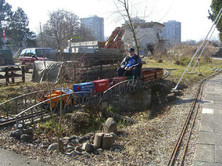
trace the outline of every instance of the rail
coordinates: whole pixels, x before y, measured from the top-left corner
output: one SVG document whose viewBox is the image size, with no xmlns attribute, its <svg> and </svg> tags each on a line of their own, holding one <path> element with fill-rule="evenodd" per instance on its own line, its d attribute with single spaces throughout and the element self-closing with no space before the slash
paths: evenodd
<svg viewBox="0 0 222 166">
<path fill-rule="evenodd" d="M 187 115 L 186 119 L 183 125 L 182 129 L 176 142 L 173 148 L 168 164 L 168 166 L 177 165 L 178 165 L 182 166 L 184 163 L 184 161 L 190 138 L 192 133 L 196 118 L 198 111 L 198 109 L 195 109 L 196 105 L 200 99 L 202 94 L 204 82 L 211 78 L 218 74 L 219 74 L 219 72 L 215 74 L 213 74 L 203 79 L 200 83 L 195 95 L 194 100 Z M 175 164 L 176 161 L 179 162 L 178 156 L 179 156 L 180 149 L 184 150 L 182 151 L 180 163 L 177 163 Z M 188 132 L 186 140 L 184 137 L 186 133 Z M 183 146 L 182 147 L 182 142 L 185 141 Z"/>
<path fill-rule="evenodd" d="M 71 109 L 75 109 L 79 108 L 83 105 L 88 106 L 95 106 L 99 104 L 100 102 L 108 100 L 112 98 L 117 95 L 121 95 L 126 93 L 127 92 L 133 92 L 144 89 L 143 88 L 143 81 L 139 81 L 127 80 L 116 84 L 104 92 L 102 93 L 77 92 L 70 93 L 68 94 L 64 94 L 45 100 L 34 105 L 26 109 L 15 116 L 16 127 L 19 128 L 23 128 L 24 126 L 34 124 L 35 122 L 42 121 L 49 118 L 52 118 L 53 114 L 58 113 L 58 111 L 60 107 L 60 103 L 59 101 L 62 100 L 62 111 L 65 112 L 69 111 Z M 54 99 L 58 99 L 60 100 L 54 103 Z"/>
<path fill-rule="evenodd" d="M 22 95 L 19 96 L 4 102 L 0 104 L 1 117 L 7 121 L 2 124 L 9 122 L 16 122 L 16 127 L 23 127 L 28 124 L 34 124 L 37 119 L 42 120 L 48 118 L 52 118 L 53 114 L 57 113 L 60 107 L 59 100 L 62 100 L 62 106 L 63 112 L 67 111 L 72 108 L 73 109 L 77 109 L 83 105 L 90 106 L 98 106 L 101 102 L 109 100 L 117 96 L 123 95 L 129 92 L 133 92 L 141 90 L 145 88 L 156 82 L 153 80 L 148 82 L 144 82 L 139 80 L 127 80 L 118 83 L 111 87 L 107 90 L 102 93 L 77 92 L 61 95 L 42 101 L 43 98 L 46 93 L 51 94 L 53 90 L 47 91 L 45 90 L 37 91 Z M 169 75 L 169 72 L 165 72 L 164 78 Z"/>
<path fill-rule="evenodd" d="M 43 95 L 46 91 L 45 90 L 42 90 L 38 91 L 32 92 L 15 97 L 0 104 L 1 116 L 8 119 L 13 117 L 13 115 L 15 115 L 26 109 L 34 104 L 36 104 L 41 99 Z"/>
</svg>

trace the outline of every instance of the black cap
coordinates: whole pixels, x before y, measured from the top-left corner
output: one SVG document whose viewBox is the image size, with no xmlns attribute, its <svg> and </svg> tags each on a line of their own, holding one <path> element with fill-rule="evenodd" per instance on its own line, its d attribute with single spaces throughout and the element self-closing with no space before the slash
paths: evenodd
<svg viewBox="0 0 222 166">
<path fill-rule="evenodd" d="M 129 51 L 130 52 L 134 52 L 135 51 L 134 48 L 129 48 L 128 52 Z"/>
</svg>

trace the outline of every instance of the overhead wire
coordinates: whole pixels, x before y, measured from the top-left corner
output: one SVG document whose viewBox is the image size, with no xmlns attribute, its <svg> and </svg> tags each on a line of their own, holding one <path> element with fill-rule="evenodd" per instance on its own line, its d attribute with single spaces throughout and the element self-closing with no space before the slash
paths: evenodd
<svg viewBox="0 0 222 166">
<path fill-rule="evenodd" d="M 178 87 L 183 78 L 190 66 L 194 59 L 197 55 L 198 52 L 200 51 L 208 37 L 214 26 L 218 19 L 221 14 L 222 10 L 222 8 L 221 8 L 218 14 L 211 27 L 205 38 L 202 43 L 200 47 L 198 48 L 193 56 L 190 61 L 187 67 L 181 77 L 176 85 L 173 89 L 173 91 L 177 90 Z"/>
<path fill-rule="evenodd" d="M 212 36 L 213 35 L 216 28 L 219 22 L 222 15 L 222 13 L 221 13 L 218 20 L 217 21 L 217 22 L 214 27 L 212 32 L 207 42 L 201 52 L 199 56 L 198 55 L 198 59 L 200 58 L 208 45 Z M 195 64 L 192 69 L 191 74 L 193 72 L 198 62 L 198 60 L 197 60 Z"/>
</svg>

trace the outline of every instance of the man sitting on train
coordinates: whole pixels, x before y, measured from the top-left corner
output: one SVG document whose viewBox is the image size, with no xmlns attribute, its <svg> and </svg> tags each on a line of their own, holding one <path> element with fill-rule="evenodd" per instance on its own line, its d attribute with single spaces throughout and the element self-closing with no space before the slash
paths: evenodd
<svg viewBox="0 0 222 166">
<path fill-rule="evenodd" d="M 125 57 L 121 63 L 121 67 L 118 68 L 118 75 L 119 77 L 128 76 L 132 76 L 132 77 L 135 81 L 139 75 L 140 76 L 141 69 L 142 65 L 142 61 L 140 57 L 139 56 L 135 54 L 135 52 L 134 48 L 130 48 L 129 51 L 129 55 Z"/>
</svg>

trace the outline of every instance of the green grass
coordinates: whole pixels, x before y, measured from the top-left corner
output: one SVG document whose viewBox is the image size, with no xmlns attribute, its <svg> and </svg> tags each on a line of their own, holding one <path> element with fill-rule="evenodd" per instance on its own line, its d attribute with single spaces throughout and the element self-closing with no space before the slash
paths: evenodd
<svg viewBox="0 0 222 166">
<path fill-rule="evenodd" d="M 188 85 L 197 82 L 210 75 L 216 72 L 212 71 L 213 68 L 222 68 L 222 61 L 220 60 L 215 60 L 211 59 L 211 62 L 207 62 L 203 60 L 205 59 L 201 59 L 200 64 L 200 72 L 202 75 L 203 76 L 198 76 L 198 65 L 195 69 L 193 73 L 190 73 L 194 64 L 195 60 L 189 68 L 183 79 L 183 83 L 186 85 Z M 162 63 L 157 63 L 157 60 L 152 59 L 148 59 L 146 63 L 146 64 L 143 65 L 143 68 L 150 67 L 158 67 L 170 70 L 170 75 L 167 79 L 177 83 L 187 67 L 187 64 L 182 65 L 178 65 L 173 61 L 169 61 L 165 60 L 164 59 Z M 188 62 L 185 63 L 189 63 L 189 60 Z"/>
</svg>

